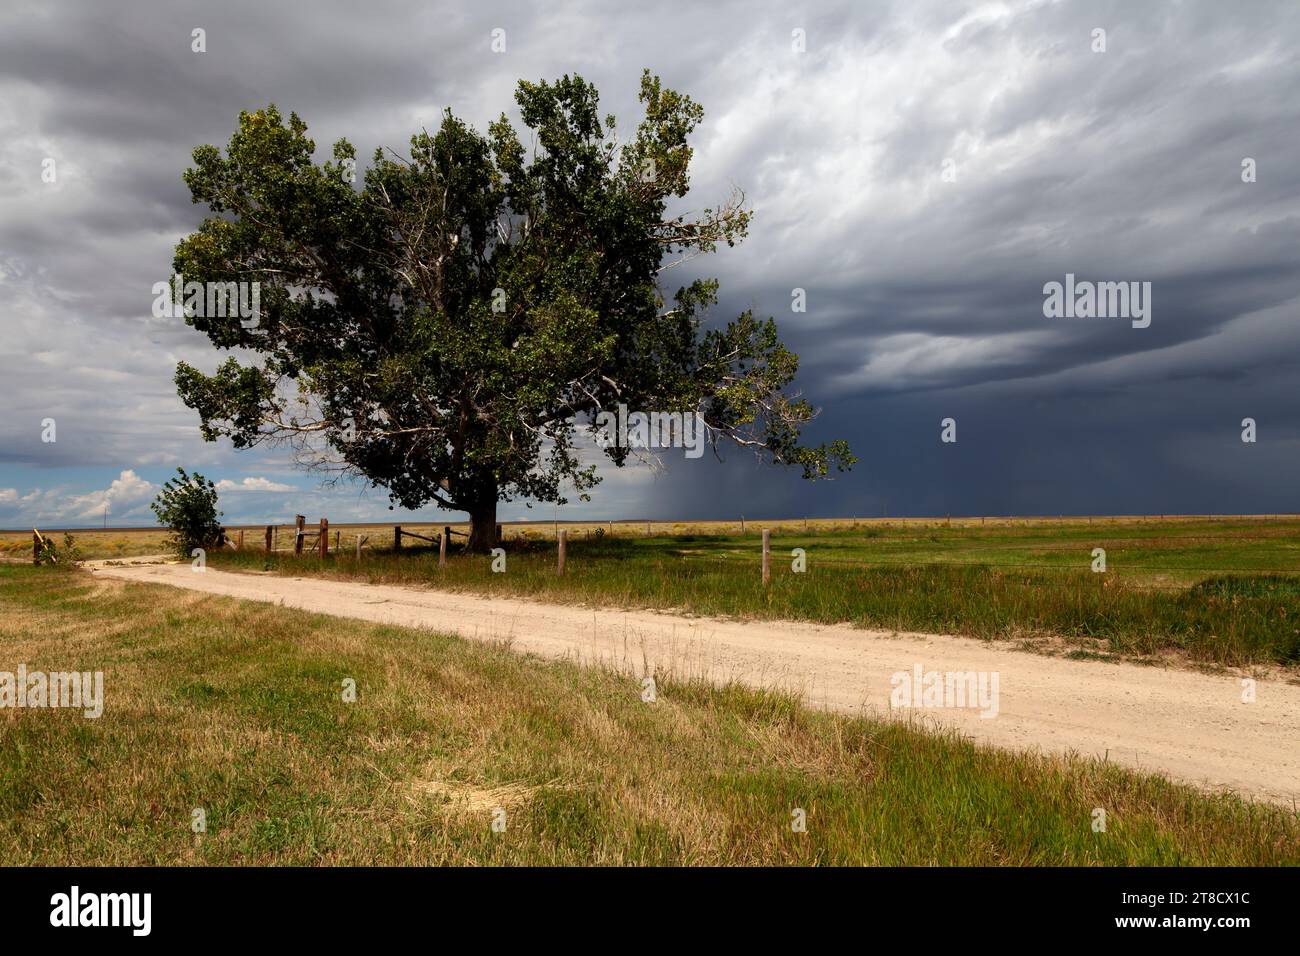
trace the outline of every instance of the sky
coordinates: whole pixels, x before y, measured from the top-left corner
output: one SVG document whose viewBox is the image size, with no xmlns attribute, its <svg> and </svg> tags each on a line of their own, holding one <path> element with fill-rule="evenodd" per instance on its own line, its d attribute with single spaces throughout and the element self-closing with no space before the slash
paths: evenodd
<svg viewBox="0 0 1300 956">
<path fill-rule="evenodd" d="M 1297 512 L 1300 468 L 1300 4 L 1285 2 L 801 2 L 462 4 L 436 2 L 122 3 L 5 0 L 0 26 L 0 528 L 152 524 L 149 502 L 178 465 L 216 480 L 227 522 L 388 519 L 387 493 L 361 484 L 328 485 L 295 467 L 287 450 L 206 443 L 171 381 L 180 360 L 209 371 L 226 356 L 180 320 L 152 317 L 153 284 L 168 277 L 174 245 L 203 220 L 181 179 L 196 145 L 226 145 L 241 112 L 273 103 L 304 118 L 323 160 L 336 138 L 348 137 L 364 160 L 379 146 L 401 149 L 446 108 L 481 129 L 503 111 L 515 119 L 515 83 L 576 73 L 595 83 L 623 131 L 634 129 L 643 67 L 703 105 L 687 208 L 706 208 L 741 187 L 756 217 L 745 242 L 672 270 L 671 288 L 702 275 L 720 279 L 719 323 L 748 308 L 777 320 L 784 341 L 802 357 L 795 388 L 823 411 L 806 432 L 812 442 L 844 437 L 860 460 L 851 473 L 813 484 L 735 448 L 694 460 L 668 449 L 657 467 L 606 468 L 590 503 L 501 505 L 500 519 Z M 1048 315 L 1046 286 L 1129 282 L 1149 291 L 1147 318 Z"/>
</svg>

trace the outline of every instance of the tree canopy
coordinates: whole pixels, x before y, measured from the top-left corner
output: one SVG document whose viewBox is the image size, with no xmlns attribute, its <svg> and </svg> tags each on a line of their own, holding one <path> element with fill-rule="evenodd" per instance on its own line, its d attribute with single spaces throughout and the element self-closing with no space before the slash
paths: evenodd
<svg viewBox="0 0 1300 956">
<path fill-rule="evenodd" d="M 260 311 L 255 323 L 194 309 L 185 320 L 233 355 L 209 376 L 182 362 L 175 376 L 180 396 L 199 413 L 205 439 L 227 436 L 238 449 L 269 442 L 290 442 L 308 464 L 364 478 L 406 508 L 438 505 L 471 514 L 471 547 L 490 545 L 498 500 L 562 502 L 571 490 L 582 496 L 599 480 L 595 465 L 583 463 L 582 436 L 596 415 L 618 407 L 699 413 L 713 448 L 728 441 L 817 479 L 856 460 L 842 440 L 811 448 L 800 443 L 800 430 L 817 412 L 806 400 L 786 393 L 799 361 L 780 341 L 774 321 L 746 312 L 724 326 L 707 328 L 704 312 L 717 301 L 717 282 L 697 279 L 666 296 L 663 272 L 675 264 L 743 238 L 752 220 L 740 191 L 696 215 L 670 214 L 671 202 L 688 194 L 692 133 L 704 117 L 701 107 L 645 71 L 639 90 L 645 113 L 631 140 L 621 141 L 613 117 L 599 116 L 597 90 L 579 77 L 518 85 L 515 100 L 532 144 L 528 149 L 504 114 L 482 134 L 446 111 L 436 132 L 413 135 L 408 156 L 377 149 L 358 186 L 354 146 L 341 139 L 321 164 L 303 121 L 272 107 L 242 114 L 227 149 L 201 145 L 184 177 L 194 200 L 212 212 L 176 249 L 173 268 L 189 283 L 258 282 Z M 616 444 L 599 452 L 621 467 L 631 450 Z"/>
</svg>

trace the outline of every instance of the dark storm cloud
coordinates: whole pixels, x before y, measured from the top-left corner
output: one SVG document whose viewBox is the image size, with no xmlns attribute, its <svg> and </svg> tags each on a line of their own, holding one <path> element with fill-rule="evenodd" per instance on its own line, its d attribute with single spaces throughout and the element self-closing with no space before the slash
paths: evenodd
<svg viewBox="0 0 1300 956">
<path fill-rule="evenodd" d="M 202 219 L 179 178 L 196 144 L 225 144 L 240 112 L 273 102 L 304 117 L 322 154 L 343 135 L 367 158 L 377 145 L 397 149 L 448 106 L 480 127 L 512 105 L 514 82 L 579 72 L 596 83 L 625 130 L 634 125 L 637 76 L 646 65 L 705 105 L 688 208 L 711 205 L 739 184 L 758 215 L 747 242 L 664 273 L 669 291 L 701 274 L 722 279 L 718 322 L 747 307 L 774 316 L 803 363 L 798 386 L 825 410 L 811 435 L 849 438 L 864 461 L 852 475 L 815 489 L 790 476 L 756 471 L 739 451 L 722 467 L 673 459 L 657 481 L 640 472 L 611 475 L 593 506 L 602 513 L 700 516 L 746 508 L 758 513 L 1291 510 L 1300 456 L 1296 355 L 1300 355 L 1300 58 L 1300 10 L 1290 3 L 943 3 L 706 5 L 321 3 L 129 4 L 55 3 L 8 5 L 0 15 L 0 365 L 6 413 L 0 420 L 0 525 L 21 516 L 21 497 L 62 485 L 61 468 L 98 467 L 100 495 L 133 501 L 149 490 L 130 468 L 199 463 L 228 478 L 238 508 L 261 515 L 284 482 L 313 486 L 273 452 L 242 455 L 202 442 L 170 382 L 177 360 L 211 368 L 218 358 L 192 329 L 150 316 L 151 285 L 168 274 L 174 243 Z M 1152 282 L 1153 324 L 1043 318 L 1042 286 L 1071 272 L 1081 279 Z M 374 513 L 384 498 L 349 490 L 328 501 Z M 1242 446 L 1238 424 L 1245 415 L 1260 420 L 1260 444 Z M 959 420 L 958 445 L 939 445 L 940 417 Z M 71 493 L 78 514 L 98 505 L 84 486 Z M 40 441 L 40 421 L 58 420 L 58 443 Z M 489 51 L 491 29 L 506 30 L 507 53 Z M 1258 162 L 1258 183 L 1240 181 L 1245 156 Z M 190 31 L 206 30 L 207 53 L 192 53 Z M 56 160 L 58 182 L 41 182 L 44 158 Z M 1093 29 L 1106 29 L 1107 52 L 1092 52 Z M 791 312 L 792 289 L 805 292 L 807 312 Z M 794 29 L 805 31 L 806 52 L 791 49 Z"/>
</svg>

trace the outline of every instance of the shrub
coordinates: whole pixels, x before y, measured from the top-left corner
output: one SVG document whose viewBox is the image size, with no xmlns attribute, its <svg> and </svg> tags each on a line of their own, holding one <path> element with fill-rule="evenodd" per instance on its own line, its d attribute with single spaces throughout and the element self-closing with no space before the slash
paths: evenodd
<svg viewBox="0 0 1300 956">
<path fill-rule="evenodd" d="M 43 536 L 40 542 L 36 558 L 36 565 L 43 565 L 58 566 L 57 548 L 53 539 L 48 537 Z"/>
<path fill-rule="evenodd" d="M 177 468 L 178 477 L 168 480 L 151 506 L 161 524 L 174 532 L 168 542 L 181 557 L 188 557 L 195 548 L 209 549 L 219 545 L 222 534 L 215 485 L 200 474 L 189 475 L 183 468 Z"/>
<path fill-rule="evenodd" d="M 70 564 L 81 561 L 83 557 L 74 537 L 70 532 L 65 532 L 64 537 L 64 544 L 62 553 L 64 562 Z"/>
</svg>

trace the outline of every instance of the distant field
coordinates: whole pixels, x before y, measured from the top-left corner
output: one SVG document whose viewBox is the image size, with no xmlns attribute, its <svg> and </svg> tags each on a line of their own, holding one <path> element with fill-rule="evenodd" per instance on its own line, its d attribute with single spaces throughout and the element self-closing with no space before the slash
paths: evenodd
<svg viewBox="0 0 1300 956">
<path fill-rule="evenodd" d="M 1181 557 L 1200 562 L 1249 559 L 1256 555 L 1253 539 L 1291 539 L 1270 556 L 1300 573 L 1300 516 L 1263 516 L 1186 517 L 1176 516 L 1064 518 L 1037 517 L 939 518 L 874 518 L 747 520 L 744 534 L 756 540 L 762 528 L 771 529 L 774 536 L 859 532 L 865 539 L 894 548 L 893 557 L 927 561 L 986 561 L 1002 565 L 1022 562 L 1027 557 L 1058 561 L 1060 549 L 1102 539 L 1117 542 L 1126 536 L 1146 558 Z M 529 522 L 503 523 L 505 541 L 554 542 L 558 528 L 568 529 L 570 542 L 599 537 L 636 539 L 703 536 L 734 540 L 742 538 L 740 521 L 672 521 Z M 165 547 L 167 531 L 155 528 L 131 529 L 73 529 L 74 537 L 85 558 L 99 559 L 160 553 Z M 352 551 L 357 535 L 367 538 L 366 549 L 391 550 L 395 523 L 331 523 L 331 549 L 336 536 L 344 549 Z M 31 530 L 0 531 L 0 553 L 23 557 L 31 554 Z M 266 525 L 229 525 L 232 537 L 243 529 L 246 548 L 263 549 Z M 275 547 L 281 550 L 292 550 L 293 525 L 275 525 Z M 434 537 L 446 523 L 402 523 L 403 530 Z M 40 528 L 61 546 L 65 529 Z M 462 534 L 468 530 L 466 523 L 450 522 L 453 531 Z M 313 519 L 306 526 L 310 533 L 319 527 Z M 872 556 L 884 556 L 883 548 L 875 548 Z M 420 542 L 408 540 L 407 547 L 418 547 Z M 1215 564 L 1217 571 L 1232 568 Z"/>
<path fill-rule="evenodd" d="M 1300 664 L 1300 522 L 1268 520 L 1016 524 L 1012 525 L 876 524 L 835 529 L 791 522 L 773 528 L 773 579 L 769 589 L 760 585 L 758 525 L 746 535 L 707 533 L 707 528 L 654 537 L 594 526 L 570 530 L 567 574 L 556 577 L 553 529 L 527 529 L 506 535 L 507 573 L 491 574 L 489 558 L 453 553 L 448 567 L 440 570 L 431 545 L 392 551 L 391 530 L 373 529 L 366 554 L 358 565 L 344 530 L 341 549 L 322 563 L 316 556 L 268 555 L 248 546 L 243 553 L 224 552 L 211 560 L 226 566 L 293 574 L 317 574 L 606 605 L 681 609 L 690 613 L 839 622 L 1034 642 L 1064 638 L 1081 655 L 1151 656 L 1177 650 L 1196 662 Z M 791 572 L 791 550 L 806 550 L 807 572 Z M 1107 573 L 1092 573 L 1093 548 L 1106 550 Z"/>
<path fill-rule="evenodd" d="M 73 537 L 84 558 L 101 559 L 136 556 L 161 553 L 165 548 L 168 532 L 158 529 L 112 529 L 105 531 L 73 531 Z M 0 532 L 0 554 L 13 558 L 31 559 L 33 540 L 31 529 L 24 532 Z M 59 549 L 64 546 L 64 531 L 41 528 L 42 533 L 53 540 Z"/>
<path fill-rule="evenodd" d="M 603 523 L 568 525 L 568 574 L 555 577 L 555 525 L 506 526 L 507 573 L 492 574 L 487 557 L 464 557 L 454 545 L 448 567 L 439 571 L 433 546 L 408 538 L 400 555 L 393 552 L 393 525 L 332 526 L 329 559 L 291 554 L 292 528 L 279 527 L 274 555 L 264 553 L 264 527 L 244 531 L 244 551 L 210 555 L 218 565 L 291 574 L 317 574 L 615 606 L 671 608 L 699 614 L 795 619 L 1007 639 L 1037 646 L 1064 640 L 1075 655 L 1149 657 L 1177 651 L 1195 662 L 1300 665 L 1300 520 L 1280 518 L 1170 518 L 1083 519 L 842 520 L 838 521 L 749 522 L 742 536 L 737 522 L 658 523 Z M 79 534 L 78 543 L 87 558 L 156 553 L 163 546 L 163 531 L 109 532 Z M 772 528 L 773 581 L 767 590 L 759 582 L 760 529 Z M 806 551 L 807 573 L 791 573 L 793 548 Z M 1092 573 L 1093 548 L 1106 550 L 1106 574 Z M 10 534 L 8 547 L 21 556 L 31 541 Z M 441 526 L 418 524 L 403 528 L 433 537 Z M 366 537 L 362 563 L 354 559 L 357 536 Z"/>
<path fill-rule="evenodd" d="M 104 670 L 104 716 L 90 721 L 68 710 L 0 710 L 0 865 L 476 864 L 1294 865 L 1300 862 L 1300 825 L 1293 810 L 1207 794 L 1105 763 L 989 750 L 954 735 L 925 733 L 906 725 L 809 711 L 790 695 L 662 680 L 655 703 L 643 702 L 637 681 L 604 670 L 522 657 L 507 648 L 148 585 L 99 580 L 81 570 L 0 565 L 0 669 Z M 206 834 L 190 832 L 195 808 L 206 812 Z M 341 700 L 344 679 L 356 681 L 356 702 Z M 1092 831 L 1096 808 L 1106 811 L 1106 832 Z M 806 833 L 791 830 L 796 809 L 805 813 Z M 498 808 L 506 829 L 491 829 Z"/>
</svg>

